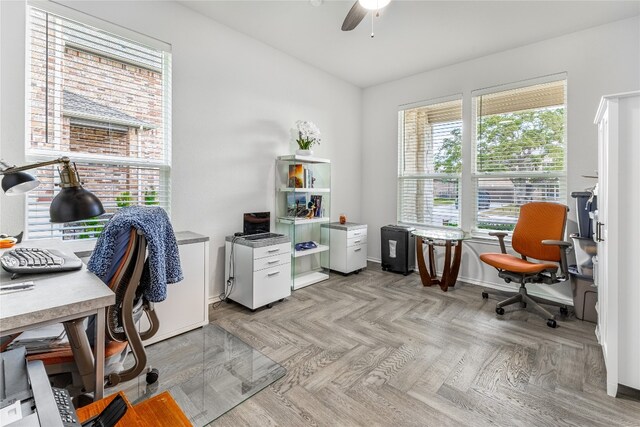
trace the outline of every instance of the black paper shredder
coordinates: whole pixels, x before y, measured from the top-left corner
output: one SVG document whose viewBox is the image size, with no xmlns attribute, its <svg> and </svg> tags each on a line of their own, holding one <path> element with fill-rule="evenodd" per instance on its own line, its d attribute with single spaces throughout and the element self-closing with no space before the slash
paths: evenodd
<svg viewBox="0 0 640 427">
<path fill-rule="evenodd" d="M 381 227 L 381 260 L 382 270 L 400 273 L 407 275 L 415 270 L 415 236 L 411 235 L 415 229 L 414 227 L 398 225 L 388 225 Z"/>
</svg>

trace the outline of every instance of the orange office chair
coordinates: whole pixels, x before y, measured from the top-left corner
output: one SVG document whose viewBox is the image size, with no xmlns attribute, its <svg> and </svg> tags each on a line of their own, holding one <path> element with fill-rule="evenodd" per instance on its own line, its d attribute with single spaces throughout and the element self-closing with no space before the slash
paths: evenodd
<svg viewBox="0 0 640 427">
<path fill-rule="evenodd" d="M 147 373 L 146 380 L 150 384 L 158 380 L 158 370 L 146 367 L 147 358 L 142 341 L 151 338 L 159 329 L 159 320 L 151 302 L 147 301 L 142 295 L 139 285 L 145 260 L 147 243 L 143 234 L 134 229 L 121 231 L 114 252 L 113 264 L 110 272 L 103 279 L 116 294 L 116 304 L 107 308 L 105 326 L 107 338 L 105 349 L 105 386 L 110 387 L 137 377 L 146 369 Z M 94 359 L 90 342 L 84 330 L 83 318 L 63 323 L 71 348 L 27 356 L 29 360 L 42 360 L 48 374 L 56 386 L 69 387 L 72 397 L 84 393 L 91 393 L 95 390 Z M 151 327 L 145 331 L 139 331 L 137 323 L 144 312 Z M 124 370 L 124 362 L 129 350 L 133 356 L 135 363 L 130 367 Z M 87 333 L 92 334 L 93 328 L 90 323 Z"/>
<path fill-rule="evenodd" d="M 528 295 L 526 288 L 526 283 L 539 283 L 552 284 L 567 280 L 568 272 L 566 253 L 571 246 L 569 242 L 563 241 L 565 231 L 568 207 L 561 204 L 546 202 L 532 202 L 521 206 L 520 214 L 512 236 L 512 247 L 521 257 L 515 256 L 507 253 L 504 241 L 505 232 L 493 232 L 488 234 L 499 238 L 501 253 L 487 253 L 480 255 L 480 260 L 498 269 L 498 276 L 502 278 L 508 283 L 513 281 L 520 284 L 519 292 L 505 300 L 499 302 L 496 306 L 496 314 L 504 315 L 504 307 L 519 302 L 523 308 L 530 306 L 547 319 L 547 325 L 554 329 L 557 325 L 552 314 L 540 305 L 540 303 L 559 306 L 561 314 L 567 315 L 567 307 L 557 303 Z M 488 298 L 488 292 L 482 292 L 483 298 Z M 533 262 L 527 259 L 532 258 L 541 262 Z"/>
</svg>

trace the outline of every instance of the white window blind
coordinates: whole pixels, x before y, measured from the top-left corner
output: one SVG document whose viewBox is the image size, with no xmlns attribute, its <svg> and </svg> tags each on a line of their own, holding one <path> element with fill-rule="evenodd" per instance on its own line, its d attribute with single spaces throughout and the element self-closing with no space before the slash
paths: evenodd
<svg viewBox="0 0 640 427">
<path fill-rule="evenodd" d="M 473 177 L 475 194 L 475 230 L 512 230 L 517 222 L 520 206 L 525 203 L 535 201 L 546 201 L 566 203 L 566 79 L 473 96 L 473 110 L 475 126 L 474 163 Z"/>
<path fill-rule="evenodd" d="M 399 111 L 399 130 L 398 217 L 399 222 L 419 225 L 460 227 L 459 198 L 461 165 L 462 123 L 462 99 L 457 99 L 452 101 L 440 102 Z"/>
<path fill-rule="evenodd" d="M 170 203 L 171 113 L 171 57 L 169 51 L 148 46 L 106 31 L 35 8 L 30 8 L 27 79 L 28 133 L 26 152 L 30 160 L 46 160 L 66 155 L 76 162 L 83 186 L 98 196 L 107 213 L 99 218 L 55 225 L 49 222 L 49 204 L 58 191 L 59 178 L 55 167 L 37 169 L 36 174 L 42 184 L 27 196 L 27 233 L 29 238 L 61 237 L 67 239 L 96 237 L 105 222 L 121 207 L 133 205 L 159 205 L 168 211 Z"/>
</svg>

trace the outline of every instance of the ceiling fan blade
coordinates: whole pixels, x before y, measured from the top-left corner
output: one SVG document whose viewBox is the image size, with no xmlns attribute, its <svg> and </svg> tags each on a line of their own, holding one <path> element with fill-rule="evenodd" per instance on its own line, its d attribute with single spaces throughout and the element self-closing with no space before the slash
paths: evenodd
<svg viewBox="0 0 640 427">
<path fill-rule="evenodd" d="M 363 20 L 366 15 L 368 10 L 361 6 L 357 0 L 346 16 L 344 21 L 342 25 L 342 31 L 350 31 L 357 27 L 359 23 Z"/>
</svg>

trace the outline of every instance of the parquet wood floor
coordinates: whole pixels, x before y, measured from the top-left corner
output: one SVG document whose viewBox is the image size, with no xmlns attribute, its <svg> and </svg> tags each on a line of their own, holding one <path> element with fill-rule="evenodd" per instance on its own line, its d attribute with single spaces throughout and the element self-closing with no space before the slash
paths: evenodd
<svg viewBox="0 0 640 427">
<path fill-rule="evenodd" d="M 211 321 L 226 329 L 287 368 L 286 376 L 218 419 L 214 426 L 414 426 L 491 426 L 640 426 L 640 402 L 627 397 L 611 398 L 605 393 L 605 369 L 601 351 L 594 334 L 595 324 L 580 321 L 571 315 L 565 318 L 557 316 L 559 327 L 553 330 L 536 314 L 510 307 L 504 316 L 495 315 L 495 303 L 498 297 L 482 300 L 480 287 L 459 283 L 445 294 L 438 287 L 424 288 L 417 274 L 405 276 L 381 271 L 379 264 L 370 263 L 369 268 L 359 274 L 344 277 L 334 273 L 330 280 L 296 291 L 286 301 L 253 313 L 237 304 L 223 304 L 210 312 Z"/>
</svg>

